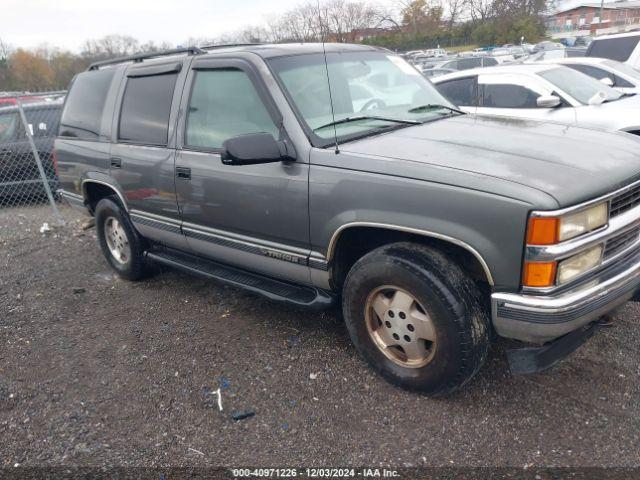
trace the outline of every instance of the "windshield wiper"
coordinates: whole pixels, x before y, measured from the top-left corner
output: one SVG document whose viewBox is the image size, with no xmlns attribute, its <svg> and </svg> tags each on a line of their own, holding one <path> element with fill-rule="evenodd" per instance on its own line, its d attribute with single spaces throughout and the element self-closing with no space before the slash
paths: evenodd
<svg viewBox="0 0 640 480">
<path fill-rule="evenodd" d="M 365 115 L 359 115 L 357 116 L 347 117 L 337 120 L 328 123 L 320 126 L 313 129 L 315 131 L 325 128 L 341 124 L 364 120 L 377 120 L 384 121 L 401 124 L 416 125 L 421 124 L 421 122 L 416 120 L 399 119 L 395 118 L 379 116 Z"/>
<path fill-rule="evenodd" d="M 415 107 L 408 110 L 409 113 L 418 113 L 422 111 L 436 109 L 446 109 L 450 111 L 463 114 L 466 113 L 461 110 L 444 105 L 438 104 L 427 104 Z"/>
</svg>

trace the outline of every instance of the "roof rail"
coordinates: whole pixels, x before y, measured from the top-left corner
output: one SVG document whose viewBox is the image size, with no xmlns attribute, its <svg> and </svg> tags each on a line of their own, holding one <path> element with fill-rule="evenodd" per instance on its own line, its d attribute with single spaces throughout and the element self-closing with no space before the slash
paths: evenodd
<svg viewBox="0 0 640 480">
<path fill-rule="evenodd" d="M 222 48 L 238 47 L 249 46 L 253 46 L 264 45 L 264 43 L 232 43 L 230 44 L 216 44 L 204 46 L 200 46 L 199 48 L 203 50 L 210 50 Z"/>
<path fill-rule="evenodd" d="M 156 58 L 183 53 L 187 53 L 188 55 L 192 55 L 206 53 L 203 49 L 196 47 L 189 47 L 187 48 L 181 48 L 156 52 L 143 53 L 139 54 L 95 62 L 90 65 L 87 70 L 98 70 L 101 66 L 113 65 L 126 62 L 133 62 L 138 63 L 148 59 Z"/>
</svg>

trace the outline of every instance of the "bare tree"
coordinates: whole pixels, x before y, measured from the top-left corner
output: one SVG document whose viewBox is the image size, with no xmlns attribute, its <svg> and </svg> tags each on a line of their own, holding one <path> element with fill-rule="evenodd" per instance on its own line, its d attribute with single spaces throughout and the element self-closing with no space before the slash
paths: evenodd
<svg viewBox="0 0 640 480">
<path fill-rule="evenodd" d="M 468 0 L 448 0 L 446 7 L 447 12 L 446 16 L 447 22 L 447 27 L 450 32 L 455 25 L 459 22 L 464 19 L 466 12 L 467 14 Z"/>
</svg>

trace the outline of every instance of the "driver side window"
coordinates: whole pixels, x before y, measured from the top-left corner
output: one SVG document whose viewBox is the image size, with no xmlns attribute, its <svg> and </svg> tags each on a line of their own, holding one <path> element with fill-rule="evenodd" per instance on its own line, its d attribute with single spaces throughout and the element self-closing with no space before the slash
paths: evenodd
<svg viewBox="0 0 640 480">
<path fill-rule="evenodd" d="M 185 145 L 192 147 L 210 149 L 219 149 L 225 140 L 239 135 L 257 133 L 268 133 L 278 139 L 278 129 L 250 79 L 244 71 L 238 69 L 198 70 L 193 85 L 187 115 L 185 137 Z"/>
</svg>

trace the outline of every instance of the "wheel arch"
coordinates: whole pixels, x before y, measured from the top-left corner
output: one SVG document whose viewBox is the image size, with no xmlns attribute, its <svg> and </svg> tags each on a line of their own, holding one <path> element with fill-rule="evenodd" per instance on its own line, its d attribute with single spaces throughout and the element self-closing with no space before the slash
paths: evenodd
<svg viewBox="0 0 640 480">
<path fill-rule="evenodd" d="M 117 195 L 124 209 L 128 212 L 128 207 L 124 195 L 120 192 L 118 188 L 111 183 L 103 180 L 91 178 L 82 180 L 81 189 L 85 204 L 93 215 L 96 205 L 98 201 L 106 196 L 113 195 L 113 194 Z"/>
<path fill-rule="evenodd" d="M 361 256 L 382 245 L 398 241 L 413 241 L 430 244 L 436 248 L 458 252 L 464 252 L 463 260 L 475 262 L 475 265 L 466 265 L 482 273 L 482 279 L 490 286 L 494 286 L 494 279 L 490 267 L 483 257 L 474 247 L 459 239 L 436 232 L 391 224 L 364 222 L 352 222 L 340 226 L 333 234 L 329 243 L 326 256 L 329 267 L 330 280 L 333 285 L 340 285 L 347 273 L 343 270 L 348 270 Z M 345 253 L 346 247 L 353 235 L 368 239 L 369 243 L 352 257 Z M 372 238 L 369 234 L 374 234 Z"/>
</svg>

